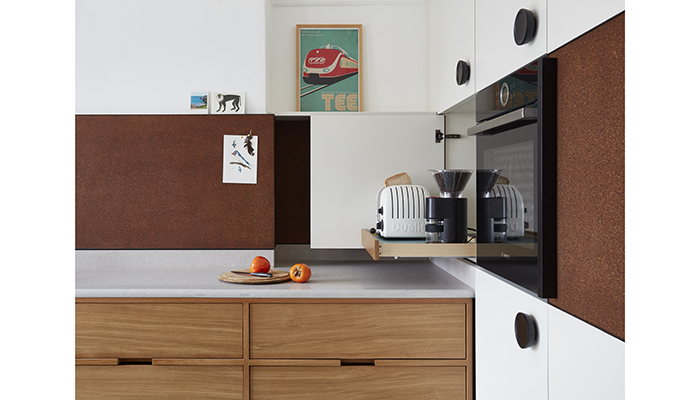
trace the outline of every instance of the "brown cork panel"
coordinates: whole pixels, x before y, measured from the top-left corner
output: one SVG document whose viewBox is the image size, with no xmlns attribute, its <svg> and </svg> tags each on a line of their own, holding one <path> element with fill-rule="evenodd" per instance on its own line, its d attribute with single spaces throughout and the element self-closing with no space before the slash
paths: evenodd
<svg viewBox="0 0 700 400">
<path fill-rule="evenodd" d="M 625 152 L 625 22 L 623 13 L 559 49 L 550 55 L 558 60 L 558 297 L 551 300 L 551 304 L 620 338 L 625 338 Z"/>
<path fill-rule="evenodd" d="M 301 121 L 297 120 L 291 121 L 275 121 L 275 207 L 276 211 L 275 224 L 276 244 L 310 244 L 310 119 Z"/>
<path fill-rule="evenodd" d="M 274 115 L 241 115 L 219 116 L 197 115 L 76 115 L 76 249 L 270 249 L 274 247 Z M 223 184 L 223 135 L 246 135 L 251 130 L 258 138 L 258 184 Z"/>
</svg>

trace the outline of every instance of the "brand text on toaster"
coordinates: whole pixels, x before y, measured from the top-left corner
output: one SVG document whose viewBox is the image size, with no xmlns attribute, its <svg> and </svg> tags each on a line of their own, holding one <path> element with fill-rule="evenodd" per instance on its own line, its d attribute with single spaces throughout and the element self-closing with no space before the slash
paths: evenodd
<svg viewBox="0 0 700 400">
<path fill-rule="evenodd" d="M 425 223 L 415 222 L 416 223 L 404 224 L 403 224 L 395 222 L 391 225 L 393 231 L 396 232 L 400 231 L 407 232 L 415 232 L 424 231 L 425 227 Z"/>
</svg>

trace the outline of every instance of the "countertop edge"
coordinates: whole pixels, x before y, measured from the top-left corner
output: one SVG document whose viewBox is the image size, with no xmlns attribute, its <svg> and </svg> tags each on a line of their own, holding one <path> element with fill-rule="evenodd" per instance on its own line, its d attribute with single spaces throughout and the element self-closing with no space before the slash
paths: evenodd
<svg viewBox="0 0 700 400">
<path fill-rule="evenodd" d="M 289 293 L 285 292 L 267 293 L 256 292 L 251 294 L 239 292 L 231 293 L 225 290 L 188 291 L 182 290 L 160 290 L 156 289 L 140 290 L 128 290 L 122 289 L 118 290 L 98 289 L 76 289 L 75 298 L 120 298 L 124 297 L 137 298 L 228 298 L 232 299 L 261 298 L 287 298 L 292 299 L 315 298 L 344 299 L 372 299 L 376 298 L 399 299 L 415 298 L 420 299 L 432 299 L 475 298 L 474 290 L 417 291 L 413 290 L 398 290 L 387 293 L 383 291 L 381 293 L 369 292 L 361 293 L 357 291 L 350 293 L 339 293 L 335 291 L 310 291 L 303 293 Z"/>
</svg>

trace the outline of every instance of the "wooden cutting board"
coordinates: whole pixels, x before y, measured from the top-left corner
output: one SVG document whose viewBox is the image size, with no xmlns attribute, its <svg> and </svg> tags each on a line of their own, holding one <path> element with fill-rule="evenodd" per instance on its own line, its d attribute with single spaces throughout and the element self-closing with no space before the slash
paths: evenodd
<svg viewBox="0 0 700 400">
<path fill-rule="evenodd" d="M 247 284 L 264 284 L 277 283 L 291 280 L 289 273 L 289 271 L 274 269 L 269 270 L 273 277 L 262 277 L 240 274 L 235 273 L 232 271 L 224 272 L 219 275 L 219 280 L 230 283 Z M 247 270 L 236 270 L 250 274 L 250 270 L 246 269 Z"/>
</svg>

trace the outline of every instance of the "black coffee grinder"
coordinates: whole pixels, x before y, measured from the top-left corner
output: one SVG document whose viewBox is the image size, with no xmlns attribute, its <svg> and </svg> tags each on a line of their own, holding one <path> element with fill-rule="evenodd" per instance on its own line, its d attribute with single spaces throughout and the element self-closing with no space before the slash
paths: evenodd
<svg viewBox="0 0 700 400">
<path fill-rule="evenodd" d="M 440 191 L 440 197 L 426 197 L 426 243 L 467 243 L 467 229 L 468 199 L 460 197 L 474 171 L 469 170 L 445 169 L 446 170 L 430 169 Z"/>
<path fill-rule="evenodd" d="M 507 220 L 505 197 L 492 197 L 491 192 L 501 173 L 501 169 L 477 169 L 477 228 L 477 243 L 502 243 L 506 241 L 507 233 Z"/>
</svg>

